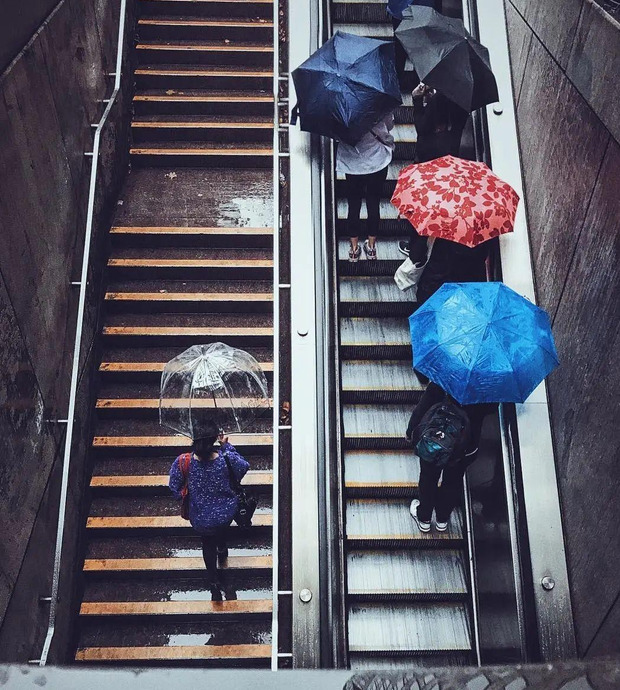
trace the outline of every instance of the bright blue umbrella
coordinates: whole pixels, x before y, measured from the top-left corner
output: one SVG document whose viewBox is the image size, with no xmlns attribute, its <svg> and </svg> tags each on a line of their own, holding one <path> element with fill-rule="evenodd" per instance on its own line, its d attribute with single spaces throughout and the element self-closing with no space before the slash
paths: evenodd
<svg viewBox="0 0 620 690">
<path fill-rule="evenodd" d="M 534 389 L 559 363 L 547 313 L 500 282 L 472 283 L 446 283 L 409 318 L 413 352 L 413 366 L 449 393 L 461 404 L 489 402 L 524 402 Z"/>
<path fill-rule="evenodd" d="M 400 88 L 395 68 L 394 43 L 354 35 L 339 31 L 292 73 L 298 100 L 291 123 L 295 124 L 298 113 L 302 130 L 324 135 L 354 145 L 381 119 L 401 104 Z"/>
</svg>

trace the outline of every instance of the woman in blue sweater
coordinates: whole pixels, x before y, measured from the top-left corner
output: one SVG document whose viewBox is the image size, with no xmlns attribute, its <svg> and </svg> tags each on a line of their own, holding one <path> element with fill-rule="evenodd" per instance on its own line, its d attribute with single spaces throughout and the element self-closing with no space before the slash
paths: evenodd
<svg viewBox="0 0 620 690">
<path fill-rule="evenodd" d="M 231 484 L 231 477 L 226 458 L 239 483 L 249 469 L 249 464 L 228 441 L 228 437 L 221 433 L 213 422 L 207 430 L 209 435 L 194 441 L 187 480 L 189 496 L 189 517 L 192 527 L 202 538 L 203 555 L 214 600 L 221 600 L 221 592 L 222 586 L 217 567 L 217 561 L 225 561 L 228 555 L 227 540 L 228 529 L 238 508 L 238 498 Z M 183 456 L 178 456 L 170 468 L 169 487 L 177 498 L 181 498 L 181 493 L 186 481 L 179 463 Z M 214 446 L 218 439 L 220 446 Z"/>
</svg>

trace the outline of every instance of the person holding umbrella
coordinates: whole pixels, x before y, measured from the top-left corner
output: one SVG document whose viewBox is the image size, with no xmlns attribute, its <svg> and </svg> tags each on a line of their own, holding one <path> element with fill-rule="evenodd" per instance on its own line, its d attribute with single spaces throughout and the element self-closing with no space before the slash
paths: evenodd
<svg viewBox="0 0 620 690">
<path fill-rule="evenodd" d="M 461 406 L 438 385 L 430 382 L 411 415 L 406 432 L 406 438 L 417 450 L 420 457 L 420 473 L 418 486 L 419 498 L 412 501 L 410 507 L 410 513 L 422 532 L 430 531 L 433 511 L 435 511 L 436 527 L 439 532 L 447 531 L 450 516 L 460 497 L 465 473 L 477 456 L 484 418 L 497 410 L 498 404 L 487 403 Z M 433 455 L 422 441 L 430 434 L 444 434 L 442 440 L 445 449 L 446 425 L 451 423 L 450 416 L 454 415 L 458 421 L 459 411 L 465 415 L 460 431 L 456 429 L 457 435 L 456 442 L 445 465 L 434 461 Z"/>
<path fill-rule="evenodd" d="M 227 541 L 228 529 L 238 509 L 239 499 L 233 485 L 240 483 L 249 468 L 249 464 L 228 441 L 227 437 L 212 420 L 204 420 L 203 426 L 204 437 L 194 440 L 191 453 L 182 454 L 175 459 L 169 472 L 169 486 L 174 495 L 181 500 L 185 493 L 189 498 L 189 519 L 193 529 L 201 537 L 203 556 L 209 580 L 212 598 L 216 602 L 222 600 L 222 578 L 217 566 L 225 561 L 228 555 Z"/>
<path fill-rule="evenodd" d="M 422 531 L 429 531 L 432 511 L 434 507 L 437 530 L 445 530 L 452 510 L 458 499 L 463 473 L 475 457 L 483 419 L 500 402 L 524 402 L 544 378 L 559 364 L 548 315 L 541 309 L 500 282 L 474 283 L 446 283 L 409 318 L 413 356 L 413 367 L 432 381 L 412 415 L 406 433 L 421 461 L 419 489 L 420 497 L 411 502 L 410 513 Z M 443 473 L 442 486 L 439 490 L 437 484 Z"/>
<path fill-rule="evenodd" d="M 346 194 L 348 205 L 348 217 L 347 221 L 350 240 L 349 261 L 358 262 L 362 250 L 359 245 L 359 226 L 362 199 L 366 198 L 367 216 L 367 231 L 368 239 L 363 242 L 363 249 L 367 259 L 376 261 L 377 255 L 376 239 L 380 217 L 380 201 L 383 185 L 386 179 L 394 148 L 394 139 L 390 132 L 394 125 L 394 117 L 391 113 L 380 121 L 354 146 L 341 142 L 337 145 L 336 164 L 336 171 L 346 176 Z"/>
</svg>

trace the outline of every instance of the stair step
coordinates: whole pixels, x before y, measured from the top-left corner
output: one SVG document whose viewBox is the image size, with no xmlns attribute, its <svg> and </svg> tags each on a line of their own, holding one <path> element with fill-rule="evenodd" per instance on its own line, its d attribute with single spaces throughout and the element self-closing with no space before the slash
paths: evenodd
<svg viewBox="0 0 620 690">
<path fill-rule="evenodd" d="M 177 121 L 133 120 L 132 125 L 132 135 L 134 144 L 150 143 L 154 140 L 169 142 L 198 142 L 202 145 L 208 143 L 214 146 L 218 144 L 250 144 L 255 147 L 261 144 L 270 144 L 273 138 L 273 122 L 269 121 L 255 122 L 247 121 L 243 122 L 207 120 Z"/>
<path fill-rule="evenodd" d="M 116 243 L 126 245 L 151 246 L 172 245 L 176 247 L 204 246 L 213 247 L 222 247 L 237 246 L 247 248 L 271 248 L 273 243 L 273 228 L 223 227 L 142 226 L 113 226 L 110 231 L 111 238 Z"/>
<path fill-rule="evenodd" d="M 99 367 L 99 372 L 109 378 L 117 378 L 124 381 L 130 380 L 159 381 L 166 362 L 121 362 L 103 361 Z M 273 362 L 260 362 L 261 368 L 268 378 L 273 374 Z"/>
<path fill-rule="evenodd" d="M 139 93 L 134 96 L 133 102 L 136 119 L 149 116 L 202 117 L 230 117 L 235 116 L 242 112 L 249 117 L 258 118 L 273 118 L 274 109 L 272 96 L 263 92 L 226 92 L 218 93 L 207 91 L 196 91 L 176 93 L 169 93 L 157 91 L 150 93 Z"/>
<path fill-rule="evenodd" d="M 405 360 L 343 360 L 341 364 L 341 398 L 344 403 L 373 404 L 382 403 L 406 403 L 412 406 L 419 401 L 424 389 L 414 372 L 409 361 Z"/>
<path fill-rule="evenodd" d="M 82 617 L 104 617 L 108 618 L 115 617 L 175 616 L 192 617 L 214 616 L 231 617 L 253 615 L 269 615 L 273 610 L 272 600 L 220 601 L 186 601 L 149 601 L 132 602 L 116 601 L 94 602 L 82 602 L 79 614 Z"/>
<path fill-rule="evenodd" d="M 165 145 L 165 141 L 158 144 L 145 147 L 132 147 L 129 152 L 135 165 L 162 166 L 168 166 L 174 163 L 179 165 L 221 167 L 273 167 L 273 150 L 269 148 L 250 147 L 244 148 L 234 148 L 227 146 L 210 147 L 206 146 L 200 146 L 195 142 L 184 147 Z"/>
<path fill-rule="evenodd" d="M 150 326 L 105 326 L 102 330 L 102 336 L 115 342 L 123 341 L 125 345 L 140 345 L 173 343 L 177 345 L 186 345 L 224 341 L 233 346 L 239 346 L 250 344 L 267 346 L 271 344 L 273 339 L 273 328 L 240 327 L 228 328 L 189 326 Z"/>
<path fill-rule="evenodd" d="M 114 398 L 110 399 L 102 398 L 96 401 L 96 409 L 100 418 L 107 418 L 118 417 L 124 419 L 159 419 L 160 398 Z M 258 412 L 267 412 L 266 404 L 258 404 L 255 399 L 248 403 L 242 400 L 220 400 L 216 403 L 213 399 L 205 399 L 194 398 L 191 404 L 192 410 L 210 410 L 223 409 L 231 406 L 241 409 L 253 407 Z M 176 399 L 167 399 L 163 406 L 167 409 L 175 409 L 182 410 L 188 408 L 188 398 L 178 398 Z"/>
<path fill-rule="evenodd" d="M 211 18 L 181 17 L 173 18 L 160 16 L 142 17 L 138 22 L 138 31 L 141 41 L 156 40 L 164 41 L 171 40 L 221 40 L 259 42 L 270 43 L 273 39 L 273 22 L 266 20 L 250 20 Z"/>
<path fill-rule="evenodd" d="M 273 261 L 269 259 L 194 259 L 172 258 L 152 258 L 147 259 L 135 258 L 110 258 L 107 266 L 119 274 L 130 275 L 140 272 L 147 272 L 161 274 L 165 273 L 169 277 L 189 278 L 198 271 L 200 278 L 210 277 L 245 278 L 270 279 L 273 271 Z"/>
<path fill-rule="evenodd" d="M 179 515 L 166 515 L 164 516 L 123 516 L 101 517 L 87 517 L 86 528 L 95 531 L 115 531 L 122 530 L 126 531 L 173 530 L 177 532 L 191 532 L 193 528 L 190 523 Z M 252 528 L 271 528 L 273 524 L 273 515 L 269 513 L 255 513 L 252 520 Z M 230 529 L 239 529 L 234 522 Z"/>
<path fill-rule="evenodd" d="M 174 43 L 170 42 L 144 42 L 136 44 L 136 52 L 139 63 L 144 64 L 179 64 L 248 65 L 252 65 L 256 67 L 271 67 L 273 60 L 273 47 L 269 45 L 264 45 L 216 42 L 207 43 L 203 42 Z"/>
<path fill-rule="evenodd" d="M 143 454 L 156 453 L 163 455 L 185 452 L 191 447 L 191 440 L 180 435 L 168 436 L 161 435 L 139 436 L 99 436 L 93 438 L 93 448 L 100 450 L 113 450 L 115 453 L 121 451 L 139 452 Z M 244 455 L 252 451 L 262 452 L 271 451 L 273 444 L 273 436 L 269 434 L 230 434 L 229 441 Z"/>
<path fill-rule="evenodd" d="M 273 72 L 269 69 L 248 69 L 240 65 L 235 68 L 224 68 L 220 66 L 206 67 L 187 65 L 183 66 L 165 65 L 147 65 L 143 65 L 134 71 L 137 90 L 154 89 L 178 90 L 183 89 L 204 89 L 220 91 L 238 91 L 242 90 L 271 92 L 273 88 Z"/>
<path fill-rule="evenodd" d="M 194 313 L 202 311 L 211 313 L 215 311 L 236 312 L 272 311 L 273 305 L 273 295 L 269 293 L 191 293 L 169 292 L 164 293 L 138 292 L 109 292 L 104 295 L 107 308 L 128 309 L 133 311 L 164 312 L 171 312 L 190 311 Z"/>
<path fill-rule="evenodd" d="M 218 646 L 205 644 L 198 646 L 182 646 L 112 647 L 89 647 L 78 649 L 75 658 L 77 662 L 90 662 L 99 663 L 110 662 L 114 663 L 127 662 L 149 662 L 158 661 L 162 662 L 217 661 L 237 661 L 263 659 L 270 659 L 272 649 L 270 644 L 255 644 Z"/>
<path fill-rule="evenodd" d="M 174 575 L 180 573 L 186 575 L 195 571 L 206 574 L 204 561 L 202 557 L 176 557 L 174 558 L 139 558 L 133 559 L 129 558 L 115 559 L 85 559 L 83 568 L 85 573 L 93 574 L 154 573 Z M 220 568 L 228 571 L 237 570 L 269 570 L 273 567 L 272 556 L 229 556 Z"/>
<path fill-rule="evenodd" d="M 169 476 L 167 475 L 96 475 L 91 478 L 90 486 L 92 490 L 111 492 L 119 490 L 161 489 L 168 493 Z M 273 483 L 273 473 L 269 472 L 251 470 L 247 472 L 242 481 L 243 485 L 249 487 L 272 487 Z"/>
<path fill-rule="evenodd" d="M 166 15 L 204 15 L 210 17 L 264 18 L 269 19 L 273 17 L 273 0 L 246 0 L 242 1 L 236 0 L 140 0 L 143 13 L 151 15 L 159 14 Z"/>
</svg>

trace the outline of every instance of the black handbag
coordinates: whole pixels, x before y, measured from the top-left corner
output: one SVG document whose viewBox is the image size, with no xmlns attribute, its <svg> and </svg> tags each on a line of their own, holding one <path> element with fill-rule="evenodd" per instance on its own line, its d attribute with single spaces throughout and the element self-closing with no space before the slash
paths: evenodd
<svg viewBox="0 0 620 690">
<path fill-rule="evenodd" d="M 253 515 L 256 509 L 258 503 L 258 499 L 256 495 L 242 488 L 235 475 L 227 454 L 224 452 L 223 456 L 228 468 L 231 486 L 238 498 L 238 507 L 233 519 L 240 528 L 247 528 L 251 527 Z"/>
</svg>

